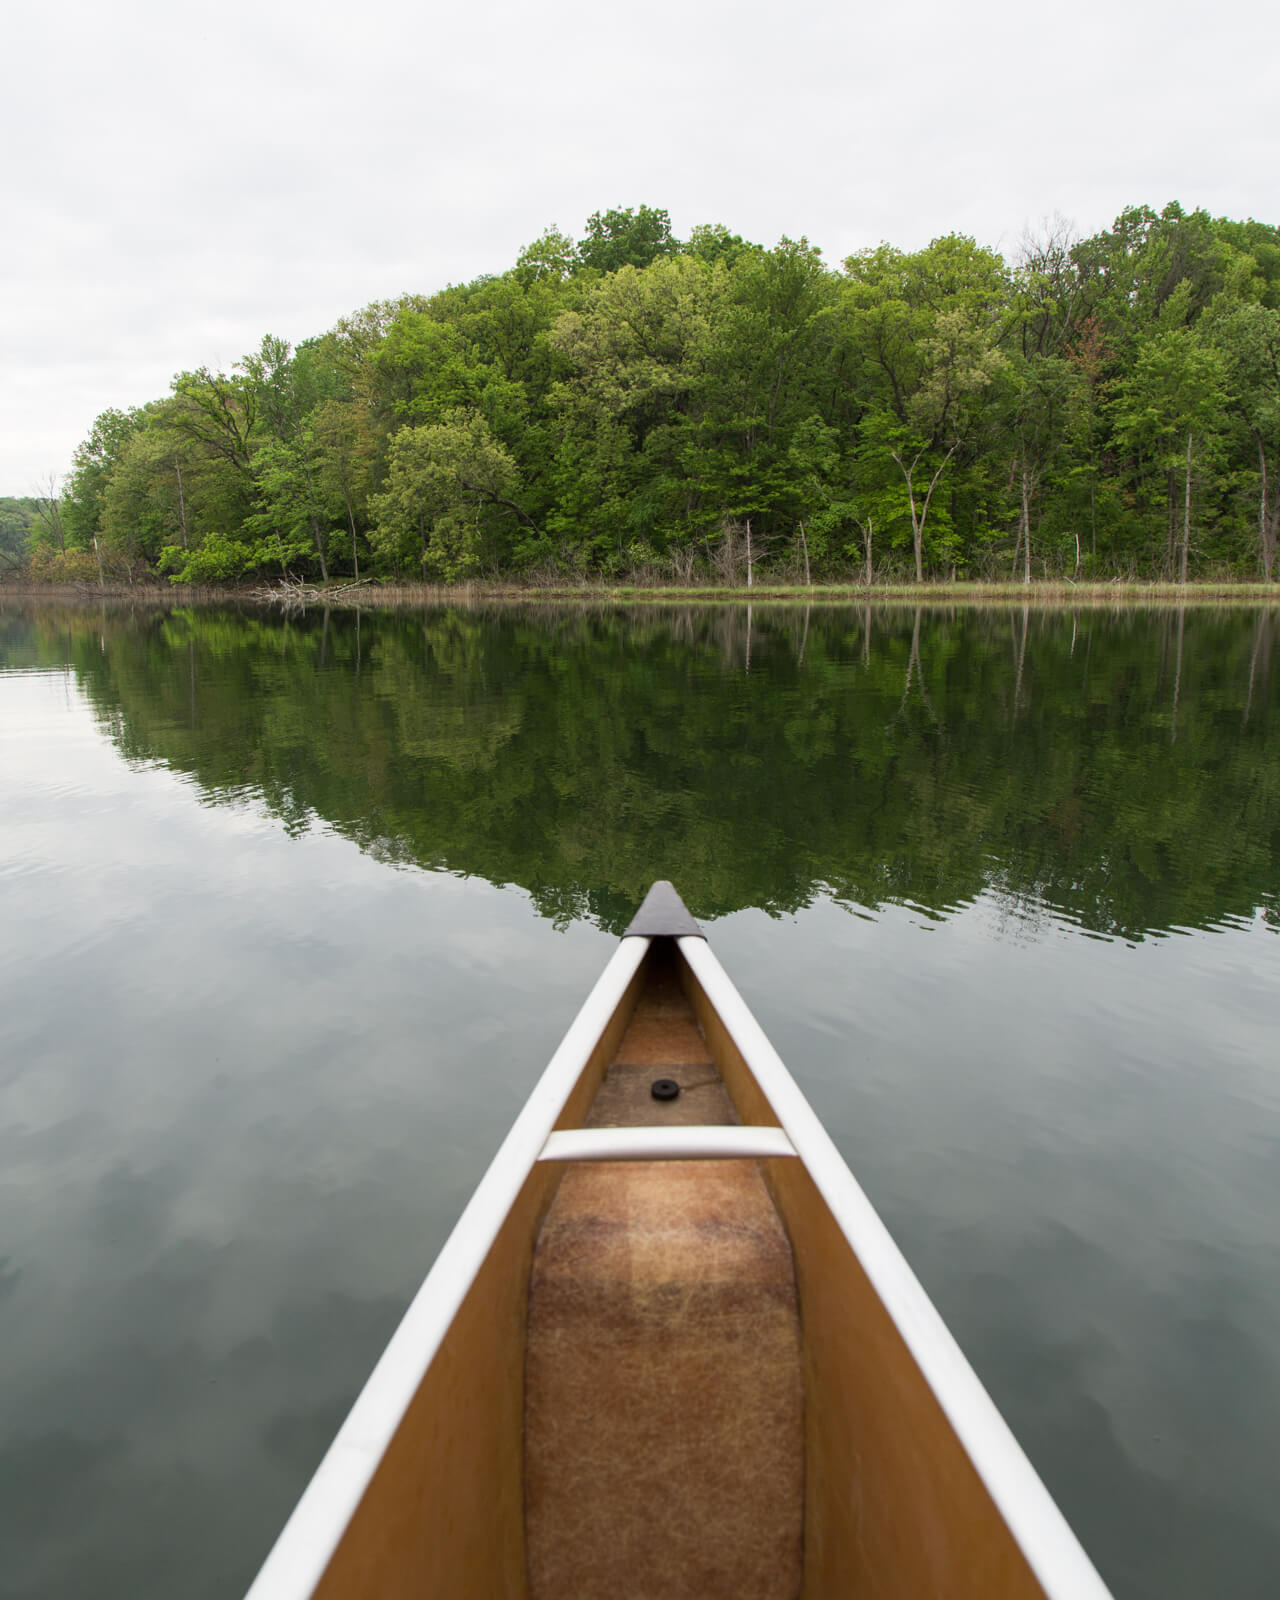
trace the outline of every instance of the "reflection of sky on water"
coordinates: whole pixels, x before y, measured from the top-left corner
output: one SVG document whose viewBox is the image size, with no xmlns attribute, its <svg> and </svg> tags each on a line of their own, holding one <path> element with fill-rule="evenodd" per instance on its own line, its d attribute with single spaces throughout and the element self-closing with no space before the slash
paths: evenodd
<svg viewBox="0 0 1280 1600">
<path fill-rule="evenodd" d="M 1081 938 L 1061 925 L 1035 941 L 1010 940 L 982 903 L 953 916 L 921 940 L 913 913 L 892 907 L 869 923 L 822 904 L 801 915 L 791 939 L 762 914 L 744 913 L 716 927 L 716 945 L 971 1358 L 1120 1595 L 1269 1594 L 1280 1557 L 1275 1440 L 1280 1434 L 1280 1240 L 1280 1076 L 1273 1049 L 1280 1012 L 1275 936 L 1261 927 L 1128 946 Z"/>
<path fill-rule="evenodd" d="M 231 1594 L 249 1575 L 590 981 L 611 942 L 587 926 L 558 937 L 533 915 L 524 897 L 444 876 L 391 872 L 319 829 L 294 843 L 250 811 L 193 806 L 191 787 L 164 770 L 128 772 L 57 678 L 0 679 L 0 816 L 5 914 L 0 930 L 0 1320 L 0 1541 L 12 1594 Z M 548 941 L 563 959 L 545 971 Z"/>
<path fill-rule="evenodd" d="M 515 891 L 441 874 L 392 871 L 318 824 L 292 840 L 250 800 L 213 808 L 172 771 L 122 764 L 63 675 L 0 676 L 0 1534 L 7 1595 L 232 1596 L 246 1582 L 612 942 L 583 923 L 559 934 Z M 1274 1439 L 1280 1431 L 1280 1272 L 1275 1227 L 1280 1159 L 1276 938 L 1257 925 L 1125 946 L 991 893 L 943 918 L 897 906 L 858 916 L 823 899 L 792 920 L 743 911 L 715 925 L 714 942 L 1121 1597 L 1267 1593 L 1280 1558 Z"/>
</svg>

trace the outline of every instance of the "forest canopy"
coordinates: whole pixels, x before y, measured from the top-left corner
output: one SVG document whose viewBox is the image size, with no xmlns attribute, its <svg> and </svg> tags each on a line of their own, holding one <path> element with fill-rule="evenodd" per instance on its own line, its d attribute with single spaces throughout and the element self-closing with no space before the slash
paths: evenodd
<svg viewBox="0 0 1280 1600">
<path fill-rule="evenodd" d="M 1011 259 L 957 234 L 910 253 L 885 243 L 830 266 L 804 237 L 765 248 L 714 224 L 677 239 L 663 208 L 598 211 L 576 240 L 552 227 L 500 275 L 370 305 L 296 346 L 270 335 L 228 371 L 200 367 L 175 375 L 168 393 L 137 409 L 104 411 L 76 452 L 62 491 L 4 512 L 0 564 L 49 581 L 136 581 L 159 574 L 207 585 L 274 576 L 446 582 L 489 578 L 739 583 L 753 576 L 800 582 L 946 577 L 1276 577 L 1280 518 L 1280 228 L 1169 206 L 1126 210 L 1109 230 L 1082 240 L 1055 224 L 1027 237 Z"/>
</svg>

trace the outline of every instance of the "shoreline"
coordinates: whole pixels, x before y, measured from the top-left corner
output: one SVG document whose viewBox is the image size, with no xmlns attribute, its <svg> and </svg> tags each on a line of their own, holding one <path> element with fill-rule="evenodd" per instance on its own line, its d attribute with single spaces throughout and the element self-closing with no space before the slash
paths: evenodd
<svg viewBox="0 0 1280 1600">
<path fill-rule="evenodd" d="M 1030 583 L 927 581 L 923 583 L 797 585 L 760 583 L 750 587 L 611 584 L 522 585 L 511 582 L 471 582 L 452 585 L 394 584 L 291 584 L 273 588 L 236 589 L 152 584 L 82 585 L 0 584 L 0 602 L 8 600 L 176 606 L 230 604 L 286 610 L 388 608 L 433 605 L 523 604 L 590 605 L 851 605 L 1015 607 L 1154 607 L 1280 605 L 1280 583 L 1213 581 L 1179 583 L 1111 580 L 1089 583 L 1041 579 Z"/>
</svg>

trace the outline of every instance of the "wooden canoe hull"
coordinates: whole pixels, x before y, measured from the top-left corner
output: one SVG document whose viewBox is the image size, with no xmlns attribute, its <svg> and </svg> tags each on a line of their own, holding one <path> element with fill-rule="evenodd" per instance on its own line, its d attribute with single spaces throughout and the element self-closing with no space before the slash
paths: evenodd
<svg viewBox="0 0 1280 1600">
<path fill-rule="evenodd" d="M 790 1243 L 799 1308 L 799 1367 L 803 1401 L 801 1543 L 796 1572 L 764 1593 L 916 1600 L 934 1596 L 979 1600 L 1106 1600 L 1107 1591 L 829 1139 L 700 935 L 625 938 L 528 1103 L 250 1591 L 250 1600 L 497 1596 L 544 1600 L 550 1575 L 575 1568 L 543 1561 L 548 1542 L 537 1524 L 531 1577 L 525 1449 L 530 1281 L 540 1235 L 566 1166 L 543 1156 L 552 1132 L 580 1129 L 656 974 L 674 969 L 745 1136 L 757 1126 L 796 1154 L 754 1159 Z M 620 1589 L 613 1571 L 600 1594 L 648 1596 L 672 1591 L 632 1560 L 633 1587 Z M 742 1587 L 713 1576 L 680 1592 L 728 1595 Z M 590 1600 L 591 1583 L 580 1575 L 564 1579 L 564 1592 Z M 608 1543 L 610 1510 L 582 1535 Z M 549 1388 L 534 1355 L 539 1394 Z"/>
</svg>

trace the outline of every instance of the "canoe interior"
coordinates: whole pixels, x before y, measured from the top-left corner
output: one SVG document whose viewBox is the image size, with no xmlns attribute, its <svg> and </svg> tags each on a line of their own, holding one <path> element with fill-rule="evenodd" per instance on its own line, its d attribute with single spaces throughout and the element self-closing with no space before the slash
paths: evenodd
<svg viewBox="0 0 1280 1600">
<path fill-rule="evenodd" d="M 773 1435 L 802 1417 L 796 1452 L 762 1439 L 750 1522 L 764 1525 L 772 1565 L 761 1581 L 745 1584 L 721 1565 L 689 1569 L 688 1548 L 724 1546 L 723 1529 L 699 1523 L 727 1503 L 677 1475 L 656 1507 L 651 1486 L 637 1499 L 654 1542 L 677 1522 L 685 1587 L 675 1588 L 641 1560 L 574 1563 L 574 1543 L 606 1548 L 610 1529 L 593 1523 L 592 1482 L 599 1481 L 601 1507 L 623 1503 L 602 1464 L 583 1459 L 576 1435 L 557 1441 L 538 1407 L 582 1392 L 577 1379 L 597 1387 L 602 1415 L 610 1417 L 610 1360 L 594 1362 L 570 1311 L 528 1339 L 531 1271 L 548 1214 L 546 1295 L 574 1280 L 573 1253 L 555 1256 L 556 1229 L 577 1248 L 592 1206 L 609 1211 L 601 1186 L 619 1166 L 535 1164 L 392 1440 L 315 1592 L 327 1600 L 437 1596 L 646 1596 L 682 1593 L 796 1597 L 945 1597 L 1018 1600 L 1045 1594 L 801 1160 L 781 1157 L 759 1162 L 671 1162 L 657 1184 L 668 1225 L 676 1211 L 671 1185 L 717 1185 L 746 1216 L 769 1195 L 787 1263 L 767 1244 L 750 1259 L 771 1259 L 769 1287 L 720 1345 L 754 1417 L 770 1418 Z M 627 1121 L 658 1066 L 686 1072 L 687 1091 L 676 1104 L 700 1119 L 774 1125 L 779 1121 L 673 939 L 655 939 L 556 1121 L 559 1129 L 587 1126 L 606 1073 L 613 1068 L 595 1122 Z M 526 1474 L 526 1373 L 540 1442 Z M 798 1300 L 798 1349 L 781 1312 L 789 1281 Z M 659 1163 L 636 1163 L 624 1181 L 642 1193 Z M 645 1535 L 632 1525 L 616 1541 L 636 1552 Z M 572 1494 L 556 1498 L 557 1463 L 571 1479 Z M 577 1506 L 582 1525 L 556 1529 L 567 1506 Z M 681 1226 L 682 1250 L 697 1246 L 698 1226 Z M 574 1369 L 556 1373 L 557 1339 Z M 658 1363 L 671 1331 L 655 1324 Z M 714 1463 L 687 1463 L 704 1480 Z M 689 1059 L 670 1060 L 677 1036 Z M 759 1212 L 760 1238 L 772 1226 Z"/>
<path fill-rule="evenodd" d="M 791 1246 L 756 1160 L 666 1160 L 567 1164 L 534 1250 L 527 1328 L 524 1447 L 525 1529 L 531 1598 L 658 1595 L 674 1600 L 724 1594 L 747 1600 L 791 1599 L 801 1587 L 804 1496 L 804 1404 L 799 1311 Z M 588 1115 L 588 1127 L 664 1129 L 734 1125 L 737 1116 L 680 982 L 677 962 L 658 950 L 650 961 L 646 987 Z M 653 1097 L 653 1082 L 679 1091 L 669 1100 Z"/>
</svg>

